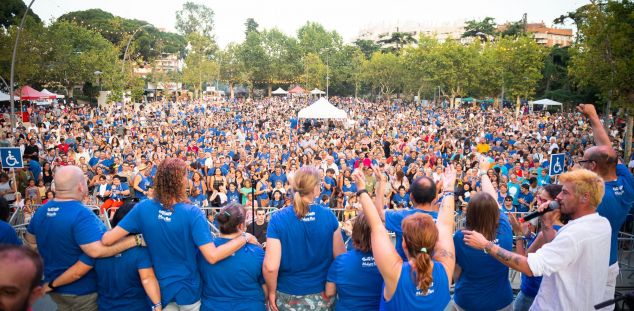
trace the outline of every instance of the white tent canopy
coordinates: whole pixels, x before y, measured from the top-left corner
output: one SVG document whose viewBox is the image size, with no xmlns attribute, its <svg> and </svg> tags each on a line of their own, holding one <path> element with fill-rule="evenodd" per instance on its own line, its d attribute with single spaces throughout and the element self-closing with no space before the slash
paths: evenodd
<svg viewBox="0 0 634 311">
<path fill-rule="evenodd" d="M 320 90 L 316 88 L 311 91 L 310 92 L 311 95 L 321 95 L 325 94 L 325 92 Z"/>
<path fill-rule="evenodd" d="M 287 95 L 288 93 L 288 92 L 284 90 L 280 87 L 277 88 L 279 89 L 277 89 L 270 94 L 277 95 Z"/>
<path fill-rule="evenodd" d="M 531 107 L 535 105 L 543 105 L 545 109 L 546 108 L 549 106 L 559 106 L 562 110 L 563 108 L 563 104 L 559 102 L 553 100 L 547 99 L 542 99 L 540 100 L 529 102 L 529 104 Z"/>
<path fill-rule="evenodd" d="M 64 98 L 64 95 L 62 95 L 56 94 L 51 92 L 46 89 L 44 89 L 40 92 L 46 95 L 56 96 L 54 97 L 58 98 Z"/>
<path fill-rule="evenodd" d="M 0 92 L 0 101 L 10 101 L 10 96 L 8 94 Z M 17 96 L 13 96 L 16 101 L 20 100 L 21 99 Z"/>
<path fill-rule="evenodd" d="M 347 119 L 347 113 L 331 104 L 326 98 L 321 98 L 309 106 L 304 108 L 299 111 L 298 116 L 299 119 Z"/>
</svg>

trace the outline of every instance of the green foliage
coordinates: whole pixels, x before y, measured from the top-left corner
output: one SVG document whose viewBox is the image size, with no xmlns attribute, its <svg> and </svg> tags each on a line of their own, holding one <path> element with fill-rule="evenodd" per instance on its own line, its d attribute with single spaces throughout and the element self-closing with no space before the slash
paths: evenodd
<svg viewBox="0 0 634 311">
<path fill-rule="evenodd" d="M 46 29 L 42 23 L 28 17 L 20 35 L 20 39 L 16 56 L 15 69 L 15 81 L 20 85 L 36 82 L 41 76 L 40 72 L 42 64 L 42 57 L 47 53 L 47 46 L 41 43 L 45 40 L 46 34 Z M 0 32 L 0 74 L 9 84 L 11 61 L 15 40 L 16 33 L 18 26 L 10 26 L 6 33 Z"/>
<path fill-rule="evenodd" d="M 495 19 L 491 17 L 485 17 L 482 21 L 470 20 L 465 22 L 465 30 L 462 36 L 463 38 L 470 37 L 495 36 L 496 32 L 497 32 L 496 27 Z"/>
<path fill-rule="evenodd" d="M 198 97 L 202 95 L 203 83 L 213 81 L 219 76 L 218 65 L 212 58 L 214 46 L 212 39 L 196 32 L 192 32 L 187 37 L 192 49 L 188 53 L 185 59 L 185 66 L 182 79 L 184 83 L 191 85 L 194 89 L 194 94 Z"/>
<path fill-rule="evenodd" d="M 393 94 L 401 87 L 403 79 L 403 66 L 396 54 L 376 52 L 374 53 L 365 67 L 365 77 L 367 82 L 372 85 L 373 89 L 378 90 L 379 94 L 389 96 Z"/>
<path fill-rule="evenodd" d="M 338 49 L 342 44 L 342 38 L 336 31 L 328 32 L 321 24 L 313 22 L 308 22 L 297 31 L 298 44 L 302 55 L 308 55 L 309 53 L 313 53 L 317 55 L 324 55 L 324 52 Z M 323 57 L 321 61 L 326 61 Z"/>
<path fill-rule="evenodd" d="M 247 19 L 244 25 L 245 25 L 246 30 L 245 31 L 245 37 L 251 32 L 258 32 L 258 29 L 259 25 L 255 20 L 254 18 L 247 18 Z"/>
<path fill-rule="evenodd" d="M 634 56 L 634 44 L 632 40 L 634 33 L 634 3 L 628 0 L 622 1 L 609 1 L 605 2 L 593 1 L 590 5 L 583 7 L 584 12 L 577 12 L 585 18 L 578 20 L 580 39 L 571 52 L 572 56 L 572 64 L 569 68 L 570 72 L 580 87 L 595 86 L 599 91 L 600 97 L 605 100 L 611 100 L 614 105 L 629 109 L 630 113 L 634 113 L 632 102 L 634 98 Z"/>
<path fill-rule="evenodd" d="M 408 32 L 399 32 L 398 30 L 395 32 L 391 32 L 388 37 L 388 34 L 381 35 L 377 43 L 381 45 L 382 51 L 390 53 L 399 53 L 401 49 L 407 45 L 417 42 L 412 33 Z"/>
<path fill-rule="evenodd" d="M 318 88 L 321 89 L 325 87 L 326 66 L 318 55 L 314 53 L 308 53 L 304 58 L 303 64 L 304 66 L 304 72 L 302 76 L 302 79 L 308 89 Z"/>
<path fill-rule="evenodd" d="M 213 40 L 214 22 L 214 11 L 205 5 L 188 1 L 183 4 L 182 9 L 176 12 L 176 23 L 175 28 L 181 34 L 186 36 L 192 33 L 197 33 Z"/>
<path fill-rule="evenodd" d="M 68 21 L 100 33 L 105 38 L 115 45 L 119 47 L 122 58 L 127 43 L 132 33 L 141 26 L 148 24 L 144 21 L 121 18 L 99 9 L 90 9 L 83 11 L 76 11 L 67 13 L 59 17 L 58 20 Z M 183 56 L 187 42 L 184 36 L 173 33 L 161 31 L 154 27 L 145 27 L 138 32 L 131 44 L 131 48 L 137 53 L 130 58 L 140 58 L 146 61 L 152 61 L 162 53 L 176 53 Z"/>
<path fill-rule="evenodd" d="M 366 59 L 369 59 L 372 55 L 375 52 L 379 51 L 381 47 L 380 45 L 376 43 L 372 40 L 366 39 L 359 39 L 354 42 L 354 43 L 363 53 L 364 54 Z"/>
<path fill-rule="evenodd" d="M 21 0 L 3 0 L 0 4 L 0 25 L 5 31 L 12 25 L 19 25 L 21 19 L 24 14 L 25 10 L 27 9 L 27 5 Z M 37 23 L 41 23 L 41 18 L 31 10 L 29 10 L 28 15 L 31 19 Z"/>
</svg>

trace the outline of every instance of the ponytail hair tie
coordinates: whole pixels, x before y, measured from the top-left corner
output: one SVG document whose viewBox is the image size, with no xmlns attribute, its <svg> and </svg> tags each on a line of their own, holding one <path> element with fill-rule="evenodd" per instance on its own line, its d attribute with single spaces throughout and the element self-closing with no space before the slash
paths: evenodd
<svg viewBox="0 0 634 311">
<path fill-rule="evenodd" d="M 420 249 L 420 252 L 425 253 L 427 253 L 427 248 L 424 247 Z"/>
</svg>

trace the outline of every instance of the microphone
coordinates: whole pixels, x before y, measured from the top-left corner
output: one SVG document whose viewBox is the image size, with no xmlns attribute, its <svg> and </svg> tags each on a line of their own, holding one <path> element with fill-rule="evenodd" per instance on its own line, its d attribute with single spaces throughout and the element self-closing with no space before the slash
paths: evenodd
<svg viewBox="0 0 634 311">
<path fill-rule="evenodd" d="M 547 208 L 542 211 L 541 212 L 537 211 L 530 213 L 523 217 L 519 219 L 519 222 L 522 223 L 529 221 L 546 213 L 554 210 L 559 208 L 560 207 L 558 202 L 553 200 L 549 203 Z"/>
</svg>

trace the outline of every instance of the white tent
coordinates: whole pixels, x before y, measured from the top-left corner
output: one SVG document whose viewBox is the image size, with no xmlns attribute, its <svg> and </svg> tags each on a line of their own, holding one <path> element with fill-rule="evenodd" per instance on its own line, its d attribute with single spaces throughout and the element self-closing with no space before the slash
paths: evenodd
<svg viewBox="0 0 634 311">
<path fill-rule="evenodd" d="M 288 93 L 288 92 L 284 90 L 280 87 L 274 91 L 272 91 L 271 95 L 287 95 Z"/>
<path fill-rule="evenodd" d="M 559 106 L 563 111 L 563 104 L 559 102 L 553 100 L 547 99 L 542 99 L 540 100 L 529 102 L 529 105 L 531 109 L 531 111 L 534 105 L 543 105 L 546 110 L 548 106 Z"/>
<path fill-rule="evenodd" d="M 311 95 L 322 95 L 326 93 L 316 88 L 311 91 L 310 92 Z"/>
<path fill-rule="evenodd" d="M 8 94 L 0 92 L 0 101 L 10 101 L 10 96 Z M 14 96 L 14 100 L 18 101 L 21 99 L 17 96 Z"/>
<path fill-rule="evenodd" d="M 57 94 L 51 92 L 46 89 L 44 89 L 40 92 L 46 95 L 55 96 L 57 98 L 63 98 L 66 96 Z"/>
<path fill-rule="evenodd" d="M 328 100 L 324 98 L 321 98 L 309 106 L 304 108 L 299 111 L 298 116 L 299 119 L 347 119 L 347 113 L 328 102 Z"/>
</svg>

